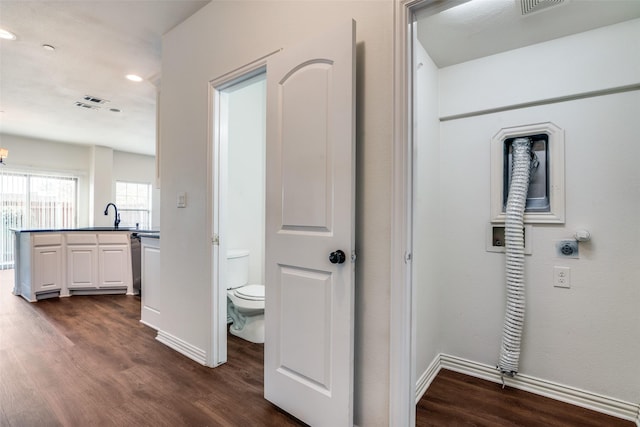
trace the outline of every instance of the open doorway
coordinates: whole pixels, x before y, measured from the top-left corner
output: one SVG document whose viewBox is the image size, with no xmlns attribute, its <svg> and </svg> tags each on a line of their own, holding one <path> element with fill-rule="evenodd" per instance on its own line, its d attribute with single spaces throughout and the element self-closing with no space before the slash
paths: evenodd
<svg viewBox="0 0 640 427">
<path fill-rule="evenodd" d="M 499 43 L 487 42 L 490 33 L 506 43 L 526 36 L 524 29 L 531 29 L 535 36 L 552 34 L 551 16 L 568 15 L 561 26 L 585 24 L 584 14 L 570 13 L 575 4 L 525 16 L 513 9 L 512 27 L 492 24 L 484 30 L 465 18 L 489 16 L 472 8 L 487 6 L 488 2 L 454 2 L 414 1 L 399 2 L 397 79 L 398 95 L 396 186 L 405 203 L 395 216 L 406 220 L 398 225 L 396 244 L 407 252 L 404 259 L 397 257 L 397 279 L 405 284 L 394 294 L 392 343 L 411 342 L 394 356 L 402 362 L 392 376 L 400 379 L 396 402 L 390 404 L 407 419 L 414 417 L 414 403 L 442 367 L 501 383 L 496 367 L 504 309 L 504 259 L 487 241 L 489 225 L 497 221 L 491 214 L 489 198 L 499 187 L 491 181 L 491 166 L 498 158 L 490 152 L 491 141 L 514 129 L 548 123 L 566 131 L 566 166 L 582 158 L 585 164 L 604 160 L 610 153 L 594 135 L 600 132 L 622 142 L 635 131 L 632 118 L 610 127 L 600 119 L 605 116 L 625 117 L 629 102 L 637 102 L 637 86 L 629 85 L 620 71 L 628 69 L 628 56 L 623 43 L 608 43 L 622 47 L 620 52 L 594 48 L 602 39 L 621 40 L 630 38 L 626 31 L 637 31 L 637 22 L 627 21 L 630 11 L 620 12 L 620 21 L 600 22 L 597 28 L 580 27 L 582 31 L 499 51 L 481 52 L 469 40 L 494 49 Z M 529 283 L 528 334 L 523 335 L 524 362 L 521 374 L 505 382 L 510 386 L 540 393 L 554 388 L 553 397 L 581 406 L 596 394 L 589 392 L 577 400 L 565 383 L 582 389 L 611 387 L 611 392 L 627 403 L 638 401 L 624 381 L 598 380 L 587 374 L 598 362 L 593 359 L 593 350 L 613 332 L 587 329 L 580 343 L 586 348 L 580 365 L 566 355 L 565 340 L 559 337 L 570 332 L 565 327 L 547 328 L 545 319 L 574 317 L 578 324 L 581 311 L 592 307 L 592 301 L 576 297 L 564 308 L 552 306 L 560 290 L 549 281 L 551 268 L 559 260 L 554 243 L 557 236 L 576 234 L 577 224 L 604 222 L 607 214 L 581 209 L 596 187 L 620 176 L 632 176 L 635 170 L 620 168 L 586 183 L 579 171 L 566 168 L 567 182 L 573 178 L 574 187 L 567 187 L 566 212 L 574 211 L 563 224 L 536 223 L 528 241 L 537 242 L 536 250 L 526 258 Z M 530 67 L 519 67 L 569 52 L 585 52 L 585 64 L 569 60 L 557 74 L 563 78 L 547 86 Z M 571 268 L 585 273 L 583 285 L 597 287 L 597 279 L 586 272 L 601 267 L 609 272 L 620 259 L 605 260 L 606 253 L 598 252 L 602 259 L 584 257 Z M 637 419 L 637 412 L 615 409 L 613 402 L 600 395 L 598 406 L 621 418 Z M 633 350 L 620 351 L 616 370 L 626 365 L 626 375 L 639 366 L 631 361 Z M 603 63 L 612 79 L 605 83 L 593 69 Z M 576 74 L 584 75 L 585 85 L 578 87 L 571 85 Z M 522 81 L 539 81 L 545 89 L 532 89 Z M 564 166 L 564 158 L 550 153 L 550 162 Z M 560 139 L 549 132 L 550 144 L 560 148 Z M 615 302 L 617 312 L 625 308 L 624 297 Z M 514 9 L 514 2 L 495 2 L 502 7 Z M 620 265 L 620 274 L 629 277 L 630 272 Z M 459 45 L 450 33 L 466 40 Z M 589 385 L 583 381 L 586 377 L 594 379 Z M 456 258 L 464 246 L 464 257 Z M 629 221 L 624 214 L 619 221 Z M 621 234 L 615 241 L 625 241 Z M 621 316 L 621 324 L 629 320 Z"/>
<path fill-rule="evenodd" d="M 264 277 L 265 169 L 266 73 L 263 66 L 238 76 L 233 77 L 220 85 L 213 85 L 214 95 L 214 113 L 213 172 L 214 188 L 213 231 L 214 235 L 213 308 L 213 367 L 227 361 L 227 331 L 249 342 L 259 343 L 264 342 Z"/>
<path fill-rule="evenodd" d="M 355 242 L 355 21 L 347 20 L 321 34 L 275 55 L 270 54 L 255 62 L 210 81 L 211 126 L 210 130 L 211 226 L 207 231 L 212 237 L 211 345 L 206 364 L 214 367 L 227 361 L 227 282 L 231 268 L 227 255 L 231 239 L 227 230 L 233 214 L 228 211 L 231 148 L 230 125 L 233 121 L 228 99 L 245 83 L 268 68 L 267 88 L 268 98 L 266 161 L 265 269 L 268 309 L 264 309 L 267 340 L 264 347 L 264 395 L 267 400 L 310 425 L 350 425 L 353 421 L 354 358 Z"/>
</svg>

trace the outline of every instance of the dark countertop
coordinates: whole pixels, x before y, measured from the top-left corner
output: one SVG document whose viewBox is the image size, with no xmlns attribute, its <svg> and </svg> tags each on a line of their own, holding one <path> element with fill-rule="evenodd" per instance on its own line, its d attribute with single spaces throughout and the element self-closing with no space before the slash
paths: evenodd
<svg viewBox="0 0 640 427">
<path fill-rule="evenodd" d="M 118 228 L 110 227 L 82 227 L 78 228 L 73 228 L 51 229 L 9 229 L 16 233 L 23 233 L 44 232 L 97 232 L 118 231 L 135 233 L 139 235 L 144 233 L 150 235 L 154 234 L 158 234 L 161 232 L 158 230 L 145 230 L 133 228 L 125 227 Z"/>
<path fill-rule="evenodd" d="M 145 238 L 149 238 L 160 239 L 160 233 L 158 232 L 143 232 L 139 233 L 134 233 L 138 235 L 138 237 Z"/>
</svg>

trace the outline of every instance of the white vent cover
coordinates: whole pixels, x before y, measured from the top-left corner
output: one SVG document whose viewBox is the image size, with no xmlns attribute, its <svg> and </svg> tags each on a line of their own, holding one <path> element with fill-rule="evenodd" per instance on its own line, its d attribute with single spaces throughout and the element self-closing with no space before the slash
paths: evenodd
<svg viewBox="0 0 640 427">
<path fill-rule="evenodd" d="M 78 101 L 74 103 L 76 104 L 75 105 L 82 108 L 93 110 L 98 110 L 101 108 L 96 106 L 91 105 Z"/>
<path fill-rule="evenodd" d="M 89 95 L 85 95 L 83 99 L 86 101 L 88 101 L 97 104 L 104 104 L 109 102 L 109 101 L 95 96 Z"/>
<path fill-rule="evenodd" d="M 558 6 L 565 3 L 570 0 L 519 0 L 521 7 L 521 11 L 523 16 L 537 12 L 551 7 Z"/>
</svg>

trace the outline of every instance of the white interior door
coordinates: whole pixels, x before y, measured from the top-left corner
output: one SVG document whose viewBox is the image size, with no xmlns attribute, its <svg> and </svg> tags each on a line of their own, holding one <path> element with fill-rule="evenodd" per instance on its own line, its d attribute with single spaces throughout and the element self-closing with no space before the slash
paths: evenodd
<svg viewBox="0 0 640 427">
<path fill-rule="evenodd" d="M 321 36 L 273 56 L 267 61 L 266 250 L 266 287 L 265 398 L 301 420 L 313 426 L 347 426 L 353 423 L 354 258 L 355 179 L 355 22 L 351 21 Z M 330 262 L 330 253 L 344 251 L 345 259 L 341 264 L 337 256 Z"/>
</svg>

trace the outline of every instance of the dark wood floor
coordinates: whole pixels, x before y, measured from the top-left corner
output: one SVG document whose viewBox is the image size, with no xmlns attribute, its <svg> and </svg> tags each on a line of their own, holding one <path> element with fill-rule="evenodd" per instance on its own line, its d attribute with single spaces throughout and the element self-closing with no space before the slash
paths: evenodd
<svg viewBox="0 0 640 427">
<path fill-rule="evenodd" d="M 527 392 L 506 387 L 505 389 L 499 384 L 447 370 L 441 370 L 438 374 L 417 406 L 417 427 L 468 426 L 500 427 L 502 426 L 545 427 L 635 427 L 635 423 L 623 420 Z"/>
<path fill-rule="evenodd" d="M 0 426 L 22 427 L 53 426 L 297 426 L 303 425 L 263 399 L 263 345 L 250 343 L 232 336 L 228 340 L 228 363 L 215 369 L 199 365 L 155 340 L 155 331 L 139 323 L 140 301 L 136 296 L 76 296 L 30 303 L 10 293 L 13 285 L 13 270 L 0 271 Z"/>
<path fill-rule="evenodd" d="M 155 340 L 155 331 L 139 323 L 140 299 L 132 296 L 78 296 L 30 303 L 10 293 L 13 286 L 13 270 L 0 271 L 0 427 L 77 426 L 299 426 L 303 425 L 263 399 L 263 346 L 228 336 L 228 363 L 215 369 L 201 366 Z M 448 371 L 441 371 L 417 407 L 417 426 L 511 426 L 626 427 L 634 424 L 513 389 L 502 390 L 499 385 Z"/>
</svg>

